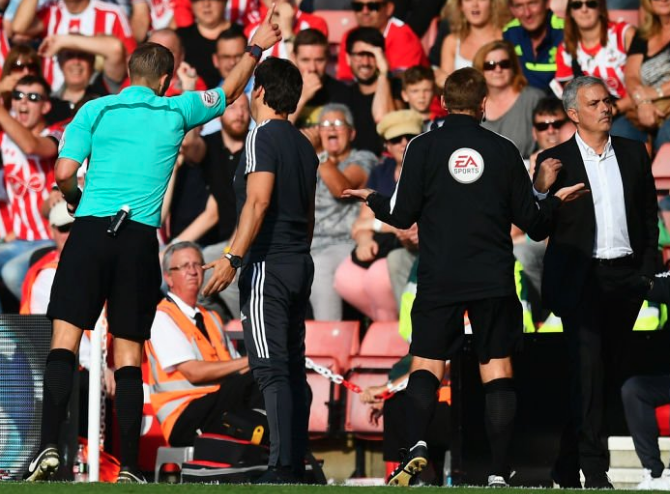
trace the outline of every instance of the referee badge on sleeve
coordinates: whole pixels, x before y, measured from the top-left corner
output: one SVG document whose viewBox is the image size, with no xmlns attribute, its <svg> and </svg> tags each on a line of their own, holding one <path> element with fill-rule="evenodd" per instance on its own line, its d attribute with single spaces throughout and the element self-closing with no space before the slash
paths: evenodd
<svg viewBox="0 0 670 494">
<path fill-rule="evenodd" d="M 215 106 L 219 103 L 220 97 L 217 91 L 212 89 L 213 90 L 209 90 L 200 92 L 201 99 L 206 107 L 210 108 Z"/>
<path fill-rule="evenodd" d="M 453 178 L 460 183 L 469 184 L 476 182 L 484 173 L 484 161 L 480 153 L 472 148 L 460 148 L 453 152 L 449 158 L 448 163 L 449 171 Z"/>
</svg>

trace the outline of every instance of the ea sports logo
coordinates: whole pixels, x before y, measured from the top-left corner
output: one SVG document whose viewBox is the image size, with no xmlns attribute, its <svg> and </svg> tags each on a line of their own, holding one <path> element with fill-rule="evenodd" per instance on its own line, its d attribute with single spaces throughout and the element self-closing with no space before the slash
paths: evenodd
<svg viewBox="0 0 670 494">
<path fill-rule="evenodd" d="M 480 153 L 470 148 L 460 148 L 451 155 L 448 162 L 449 171 L 453 178 L 459 182 L 465 184 L 469 184 L 475 182 L 483 175 L 484 169 L 484 161 Z"/>
</svg>

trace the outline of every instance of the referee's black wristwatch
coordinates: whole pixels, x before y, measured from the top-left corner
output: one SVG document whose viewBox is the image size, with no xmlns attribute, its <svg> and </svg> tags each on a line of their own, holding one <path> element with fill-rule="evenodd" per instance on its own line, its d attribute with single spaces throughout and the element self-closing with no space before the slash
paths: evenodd
<svg viewBox="0 0 670 494">
<path fill-rule="evenodd" d="M 253 56 L 256 60 L 256 62 L 260 61 L 260 57 L 261 58 L 263 53 L 263 49 L 259 46 L 254 44 L 255 45 L 250 45 L 246 46 L 245 51 L 247 53 L 248 53 Z"/>
<path fill-rule="evenodd" d="M 238 269 L 242 266 L 242 258 L 233 254 L 230 253 L 226 253 L 224 257 L 229 260 L 230 263 L 232 268 L 237 270 Z"/>
</svg>

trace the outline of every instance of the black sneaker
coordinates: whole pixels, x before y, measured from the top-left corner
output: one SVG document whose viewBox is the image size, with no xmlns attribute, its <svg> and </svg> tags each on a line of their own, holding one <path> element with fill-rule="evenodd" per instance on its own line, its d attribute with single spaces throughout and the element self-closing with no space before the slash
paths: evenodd
<svg viewBox="0 0 670 494">
<path fill-rule="evenodd" d="M 423 441 L 418 441 L 407 453 L 400 464 L 391 474 L 387 480 L 387 485 L 393 485 L 408 486 L 414 477 L 424 469 L 428 461 L 428 451 L 427 444 Z"/>
<path fill-rule="evenodd" d="M 267 471 L 257 479 L 254 482 L 254 484 L 299 484 L 300 482 L 294 473 L 291 467 L 268 467 Z"/>
<path fill-rule="evenodd" d="M 60 464 L 60 458 L 57 448 L 52 446 L 48 446 L 39 453 L 37 457 L 33 459 L 29 465 L 28 469 L 24 476 L 23 480 L 30 482 L 42 481 L 49 480 L 56 472 Z"/>
<path fill-rule="evenodd" d="M 116 483 L 123 484 L 130 483 L 143 484 L 147 484 L 146 480 L 141 472 L 137 470 L 125 467 L 121 467 Z"/>
<path fill-rule="evenodd" d="M 584 488 L 589 489 L 614 489 L 614 488 L 608 476 L 604 472 L 603 474 L 591 475 L 585 475 Z"/>
</svg>

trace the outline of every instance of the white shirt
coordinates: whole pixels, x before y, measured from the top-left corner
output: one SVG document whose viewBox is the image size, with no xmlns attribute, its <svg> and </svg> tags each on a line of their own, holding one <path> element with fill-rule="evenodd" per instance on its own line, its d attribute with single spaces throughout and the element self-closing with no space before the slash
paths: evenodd
<svg viewBox="0 0 670 494">
<path fill-rule="evenodd" d="M 593 257 L 601 259 L 614 259 L 633 254 L 628 233 L 622 180 L 617 159 L 609 137 L 603 152 L 600 156 L 582 140 L 578 131 L 575 136 L 590 184 L 590 192 L 594 205 L 596 224 L 596 236 L 593 251 Z M 544 200 L 549 193 L 541 193 L 532 188 L 537 200 Z"/>
<path fill-rule="evenodd" d="M 603 152 L 600 156 L 583 141 L 577 131 L 575 136 L 584 164 L 590 184 L 591 195 L 594 205 L 596 224 L 596 235 L 593 253 L 593 258 L 606 259 L 614 259 L 633 254 L 628 231 L 623 184 L 619 165 L 609 137 Z"/>
<path fill-rule="evenodd" d="M 169 315 L 161 311 L 157 311 L 151 330 L 151 342 L 161 367 L 168 373 L 173 372 L 176 366 L 186 361 L 198 359 L 190 341 Z M 185 314 L 195 325 L 195 314 L 200 313 L 199 309 L 191 307 L 173 293 L 169 292 L 167 296 L 173 300 L 181 312 Z M 234 349 L 225 335 L 224 344 L 233 358 L 239 358 L 239 354 Z"/>
</svg>

